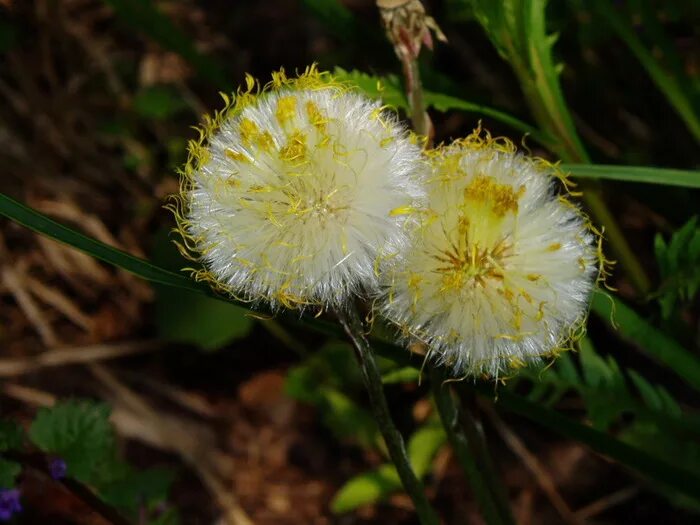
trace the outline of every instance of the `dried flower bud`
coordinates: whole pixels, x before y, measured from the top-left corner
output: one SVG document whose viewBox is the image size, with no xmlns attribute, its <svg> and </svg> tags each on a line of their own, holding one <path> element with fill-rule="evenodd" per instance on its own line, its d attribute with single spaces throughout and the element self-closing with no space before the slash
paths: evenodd
<svg viewBox="0 0 700 525">
<path fill-rule="evenodd" d="M 441 41 L 446 41 L 446 38 L 433 18 L 426 15 L 425 9 L 420 0 L 377 0 L 377 5 L 379 9 L 387 32 L 387 36 L 394 46 L 395 52 L 401 61 L 414 60 L 419 56 L 422 44 L 432 50 L 433 44 L 431 31 L 435 32 L 436 37 Z"/>
</svg>

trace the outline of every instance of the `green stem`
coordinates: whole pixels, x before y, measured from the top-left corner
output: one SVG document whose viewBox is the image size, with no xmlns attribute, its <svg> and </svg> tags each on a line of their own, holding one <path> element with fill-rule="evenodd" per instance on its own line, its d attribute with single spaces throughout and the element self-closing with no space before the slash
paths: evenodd
<svg viewBox="0 0 700 525">
<path fill-rule="evenodd" d="M 430 139 L 430 128 L 420 74 L 417 59 L 412 59 L 405 65 L 408 69 L 408 80 L 410 85 L 408 87 L 408 96 L 411 107 L 411 119 L 415 132 Z"/>
<path fill-rule="evenodd" d="M 431 368 L 431 384 L 436 405 L 443 425 L 454 452 L 469 481 L 487 524 L 492 525 L 514 525 L 515 521 L 512 515 L 505 492 L 478 427 L 472 415 L 464 408 L 460 409 L 450 389 L 444 382 L 445 375 L 436 368 Z"/>
<path fill-rule="evenodd" d="M 391 459 L 406 492 L 413 501 L 421 525 L 438 525 L 440 521 L 436 513 L 431 506 L 425 494 L 422 484 L 416 476 L 410 464 L 403 438 L 392 420 L 384 393 L 380 373 L 371 347 L 365 335 L 363 324 L 357 311 L 353 306 L 349 306 L 347 310 L 337 312 L 338 318 L 346 333 L 353 344 L 374 415 L 387 447 Z"/>
<path fill-rule="evenodd" d="M 552 151 L 566 162 L 590 163 L 591 160 L 577 132 L 571 114 L 563 94 L 552 56 L 552 49 L 546 31 L 545 11 L 547 6 L 545 0 L 534 0 L 526 3 L 529 32 L 528 36 L 532 43 L 526 47 L 525 58 L 515 48 L 511 49 L 513 67 L 522 87 L 529 105 L 538 124 L 545 132 L 559 138 Z M 597 183 L 586 182 L 581 185 L 584 192 L 584 200 L 595 220 L 605 227 L 608 239 L 615 256 L 627 273 L 632 283 L 640 294 L 646 295 L 650 288 L 649 278 L 629 244 L 613 215 L 608 208 L 603 198 L 601 186 Z"/>
<path fill-rule="evenodd" d="M 615 256 L 625 270 L 633 286 L 642 296 L 646 296 L 651 290 L 651 282 L 642 265 L 627 241 L 625 235 L 604 201 L 600 185 L 591 181 L 582 181 L 580 184 L 583 191 L 583 199 L 591 213 L 597 221 L 605 226 L 605 237 L 611 246 Z"/>
<path fill-rule="evenodd" d="M 626 272 L 633 286 L 642 296 L 646 296 L 651 290 L 651 282 L 639 260 L 629 244 L 622 230 L 604 200 L 601 184 L 597 181 L 581 181 L 580 185 L 583 193 L 583 199 L 594 220 L 605 227 L 605 236 L 613 252 L 615 257 Z M 569 133 L 574 136 L 564 136 L 560 147 L 553 148 L 553 152 L 559 156 L 564 162 L 570 162 L 590 164 L 591 160 L 581 143 L 575 131 L 565 128 L 547 125 L 547 121 L 541 122 L 546 133 L 556 134 Z M 541 98 L 531 102 L 531 106 L 545 105 Z"/>
</svg>

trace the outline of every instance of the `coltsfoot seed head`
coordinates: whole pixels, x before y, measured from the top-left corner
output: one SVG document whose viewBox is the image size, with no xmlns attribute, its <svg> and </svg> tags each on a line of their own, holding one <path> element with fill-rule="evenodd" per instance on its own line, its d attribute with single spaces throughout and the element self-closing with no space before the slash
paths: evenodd
<svg viewBox="0 0 700 525">
<path fill-rule="evenodd" d="M 432 174 L 428 182 L 428 207 L 421 212 L 411 248 L 383 265 L 380 312 L 398 326 L 406 338 L 422 340 L 430 347 L 428 357 L 453 367 L 457 375 L 498 375 L 540 357 L 553 354 L 567 346 L 582 329 L 587 313 L 589 296 L 603 261 L 599 246 L 600 236 L 576 205 L 557 191 L 558 181 L 567 182 L 555 166 L 517 152 L 510 142 L 493 139 L 477 130 L 467 138 L 429 153 L 432 160 Z"/>
<path fill-rule="evenodd" d="M 377 262 L 402 250 L 407 242 L 406 224 L 412 216 L 404 211 L 418 207 L 424 197 L 423 182 L 428 170 L 417 141 L 393 115 L 352 88 L 311 67 L 296 78 L 288 78 L 283 71 L 273 74 L 273 80 L 260 91 L 252 77 L 232 101 L 225 97 L 227 104 L 223 111 L 207 121 L 199 140 L 190 143 L 190 158 L 183 174 L 181 191 L 173 207 L 184 242 L 184 250 L 205 266 L 194 275 L 244 301 L 266 301 L 274 307 L 339 306 L 352 295 L 372 291 L 377 285 Z"/>
</svg>

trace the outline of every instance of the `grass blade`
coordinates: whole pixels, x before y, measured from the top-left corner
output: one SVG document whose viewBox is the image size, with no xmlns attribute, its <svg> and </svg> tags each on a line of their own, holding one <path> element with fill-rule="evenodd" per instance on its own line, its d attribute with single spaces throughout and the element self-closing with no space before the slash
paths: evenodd
<svg viewBox="0 0 700 525">
<path fill-rule="evenodd" d="M 45 215 L 19 202 L 4 194 L 0 193 L 0 214 L 38 233 L 77 249 L 91 256 L 125 270 L 149 281 L 207 294 L 207 288 L 184 276 L 157 266 L 143 259 L 138 258 L 83 234 L 57 222 Z"/>
<path fill-rule="evenodd" d="M 586 444 L 598 453 L 608 456 L 650 477 L 693 497 L 700 498 L 700 480 L 696 475 L 672 466 L 638 449 L 624 443 L 606 434 L 580 424 L 555 411 L 540 406 L 501 388 L 498 394 L 498 404 L 507 410 L 517 413 L 567 437 Z M 36 232 L 80 250 L 87 254 L 114 265 L 150 281 L 203 293 L 211 294 L 207 287 L 198 284 L 187 278 L 116 249 L 65 226 L 1 193 L 0 196 L 0 214 Z M 673 366 L 674 370 L 696 386 L 700 385 L 700 370 L 697 358 L 649 325 L 623 303 L 615 299 L 616 319 L 620 322 L 622 335 L 636 342 L 643 342 L 646 349 L 653 349 L 654 355 L 664 362 Z M 411 360 L 408 352 L 386 343 L 375 343 L 374 348 L 383 356 L 396 361 L 401 365 L 419 367 L 422 360 Z M 609 320 L 612 309 L 611 301 L 600 293 L 594 295 L 593 308 L 596 313 Z M 339 335 L 338 327 L 321 320 L 303 324 L 317 331 L 335 336 Z M 493 387 L 478 386 L 479 393 L 493 398 Z M 468 384 L 461 382 L 461 388 L 467 388 Z M 214 294 L 219 300 L 227 299 Z"/>
<path fill-rule="evenodd" d="M 598 179 L 651 184 L 656 184 L 694 188 L 700 188 L 700 171 L 634 166 L 599 165 L 587 164 L 561 164 L 560 168 L 565 172 L 569 172 L 574 177 L 585 179 Z"/>
<path fill-rule="evenodd" d="M 455 109 L 478 114 L 491 118 L 530 136 L 545 147 L 552 148 L 555 141 L 550 136 L 533 126 L 505 112 L 486 106 L 468 101 L 452 96 L 429 91 L 425 91 L 425 99 L 428 106 L 442 112 Z"/>
<path fill-rule="evenodd" d="M 475 388 L 482 395 L 492 400 L 497 396 L 495 405 L 533 421 L 560 435 L 584 444 L 597 453 L 609 457 L 649 478 L 654 483 L 661 483 L 681 493 L 700 500 L 700 477 L 695 473 L 676 467 L 641 450 L 616 439 L 605 433 L 579 423 L 555 411 L 528 400 L 502 388 L 495 394 L 493 385 L 478 384 Z M 469 388 L 468 383 L 462 382 L 459 388 Z"/>
<path fill-rule="evenodd" d="M 452 96 L 426 90 L 424 94 L 426 105 L 442 112 L 446 112 L 450 110 L 460 110 L 485 116 L 500 122 L 516 130 L 528 135 L 546 147 L 551 148 L 554 142 L 552 137 L 533 126 L 505 112 L 486 106 L 468 101 Z M 376 76 L 355 70 L 349 71 L 336 67 L 334 71 L 334 77 L 339 80 L 350 82 L 359 88 L 372 98 L 380 98 L 389 105 L 404 109 L 409 109 L 408 102 L 399 79 L 393 75 L 383 76 Z"/>
<path fill-rule="evenodd" d="M 640 316 L 636 312 L 615 296 L 598 291 L 593 295 L 592 306 L 592 311 L 618 331 L 621 336 L 643 349 L 654 358 L 667 366 L 694 388 L 700 390 L 700 358 L 684 348 L 677 342 L 650 324 Z"/>
<path fill-rule="evenodd" d="M 91 256 L 129 272 L 148 281 L 205 294 L 216 299 L 249 309 L 250 305 L 216 293 L 208 286 L 200 284 L 185 276 L 161 267 L 98 241 L 60 223 L 0 192 L 0 216 L 4 216 L 22 225 L 35 232 L 79 250 Z M 318 333 L 337 338 L 343 336 L 343 331 L 339 326 L 322 319 L 317 319 L 310 316 L 299 317 L 298 313 L 290 312 L 279 316 L 288 324 L 314 330 Z M 395 362 L 400 366 L 408 366 L 419 368 L 421 363 L 420 359 L 411 359 L 412 355 L 397 346 L 376 340 L 375 347 L 382 356 Z M 258 310 L 267 316 L 271 314 L 263 308 Z"/>
</svg>

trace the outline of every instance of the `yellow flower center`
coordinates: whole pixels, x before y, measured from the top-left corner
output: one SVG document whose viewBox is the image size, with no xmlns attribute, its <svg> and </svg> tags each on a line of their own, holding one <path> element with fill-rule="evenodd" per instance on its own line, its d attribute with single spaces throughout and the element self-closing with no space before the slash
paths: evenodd
<svg viewBox="0 0 700 525">
<path fill-rule="evenodd" d="M 478 175 L 464 188 L 457 218 L 457 223 L 445 229 L 448 243 L 448 247 L 433 257 L 441 264 L 436 270 L 441 275 L 442 291 L 467 289 L 476 286 L 485 286 L 489 280 L 500 282 L 504 279 L 504 261 L 510 253 L 511 245 L 504 236 L 508 223 L 514 221 L 518 210 L 518 200 L 524 192 L 523 186 L 516 191 L 510 184 L 501 184 L 492 176 Z"/>
<path fill-rule="evenodd" d="M 441 274 L 442 291 L 459 290 L 469 287 L 480 286 L 485 286 L 488 280 L 503 281 L 503 261 L 508 255 L 510 246 L 506 242 L 502 241 L 492 248 L 482 248 L 478 244 L 465 242 L 458 245 L 453 245 L 448 249 L 433 257 L 442 264 L 435 270 Z"/>
</svg>

